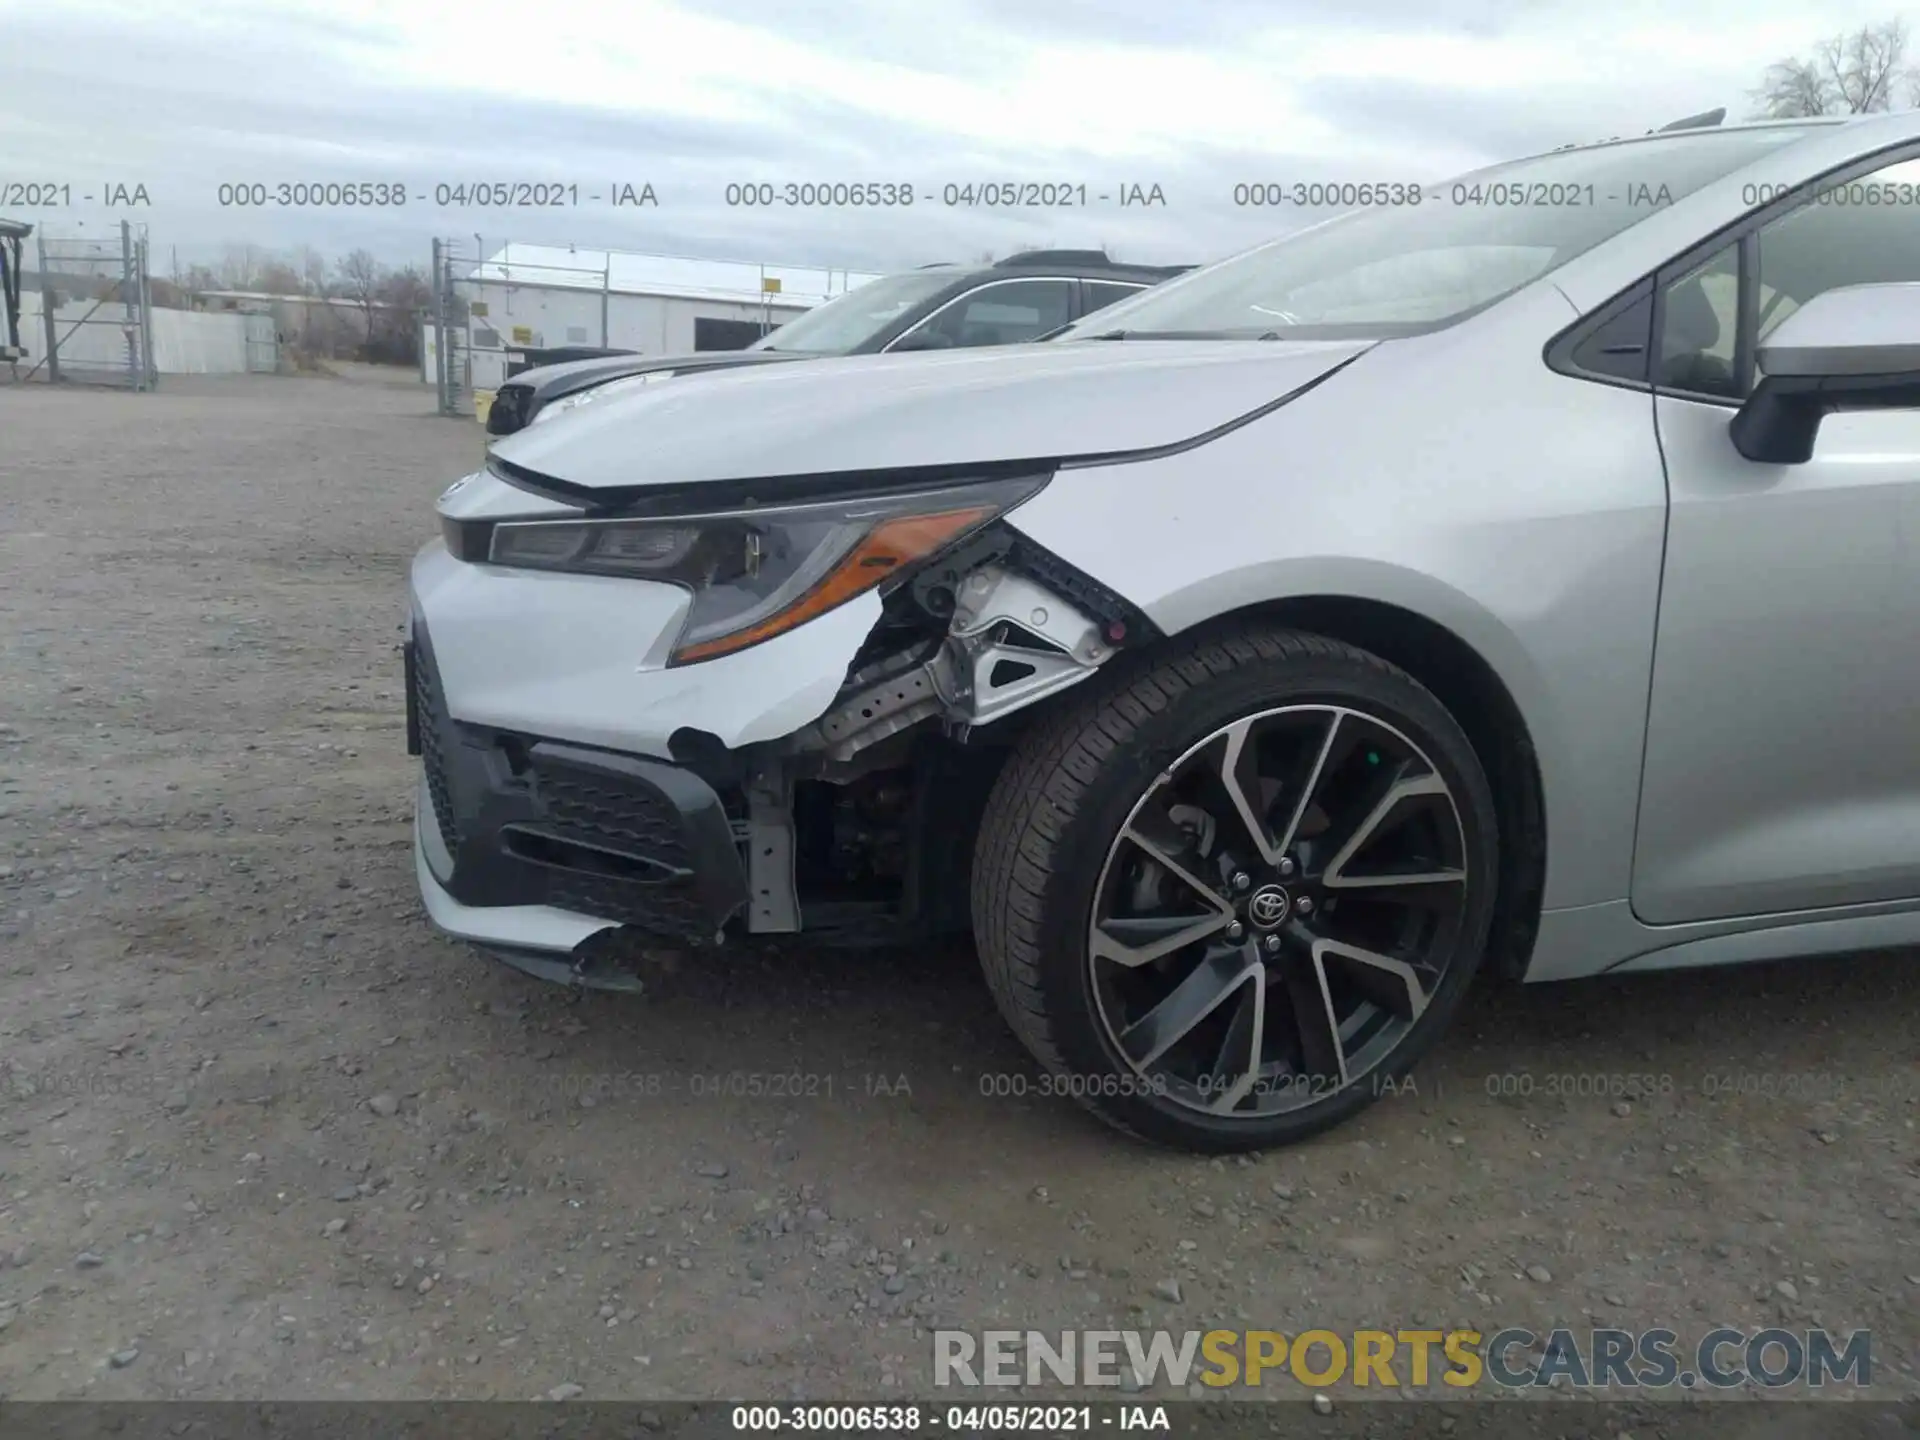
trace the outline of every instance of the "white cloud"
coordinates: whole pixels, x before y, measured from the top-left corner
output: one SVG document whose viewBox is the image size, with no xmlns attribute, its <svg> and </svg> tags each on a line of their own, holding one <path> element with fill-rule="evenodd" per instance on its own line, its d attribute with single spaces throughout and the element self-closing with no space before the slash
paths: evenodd
<svg viewBox="0 0 1920 1440">
<path fill-rule="evenodd" d="M 1639 130 L 1720 103 L 1741 111 L 1767 63 L 1849 26 L 1888 16 L 1883 0 L 1698 0 L 1683 12 L 1657 0 L 1288 1 L 988 0 L 470 0 L 457 7 L 403 0 L 0 0 L 0 156 L 39 179 L 76 166 L 151 180 L 155 235 L 270 244 L 351 236 L 368 216 L 218 212 L 210 197 L 222 179 L 357 179 L 653 178 L 674 201 L 651 216 L 429 212 L 380 217 L 381 234 L 500 233 L 579 243 L 718 245 L 749 254 L 798 244 L 818 263 L 893 264 L 1035 243 L 1117 243 L 1158 259 L 1189 259 L 1238 247 L 1275 228 L 1275 215 L 1235 213 L 1226 200 L 1234 179 L 1437 178 L 1524 151 Z M 1023 178 L 1164 185 L 1166 212 L 738 213 L 720 203 L 726 181 L 896 178 L 929 183 Z"/>
</svg>

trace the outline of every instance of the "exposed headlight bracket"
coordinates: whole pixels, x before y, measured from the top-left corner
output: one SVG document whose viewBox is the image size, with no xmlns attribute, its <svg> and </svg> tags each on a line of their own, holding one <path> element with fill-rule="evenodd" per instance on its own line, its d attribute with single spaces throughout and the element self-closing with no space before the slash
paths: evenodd
<svg viewBox="0 0 1920 1440">
<path fill-rule="evenodd" d="M 971 576 L 959 593 L 947 644 L 933 670 L 934 684 L 954 718 L 969 726 L 988 723 L 1087 678 L 1112 653 L 1097 622 L 1044 587 L 1015 572 L 991 566 Z"/>
<path fill-rule="evenodd" d="M 1086 679 L 1115 653 L 1099 622 L 1049 588 L 1011 569 L 989 564 L 955 586 L 954 606 L 945 637 L 930 657 L 924 649 L 893 654 L 853 673 L 835 704 L 820 719 L 792 739 L 795 753 L 823 753 L 831 761 L 844 765 L 874 745 L 930 719 L 942 718 L 963 730 L 994 721 Z"/>
</svg>

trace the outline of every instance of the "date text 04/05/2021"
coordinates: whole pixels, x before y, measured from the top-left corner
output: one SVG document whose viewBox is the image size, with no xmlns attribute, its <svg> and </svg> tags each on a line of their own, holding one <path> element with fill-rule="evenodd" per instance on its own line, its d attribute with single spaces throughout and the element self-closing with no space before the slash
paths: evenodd
<svg viewBox="0 0 1920 1440">
<path fill-rule="evenodd" d="M 912 1084 L 905 1073 L 781 1071 L 566 1071 L 550 1076 L 546 1087 L 570 1097 L 593 1097 L 604 1100 L 664 1098 L 720 1099 L 727 1098 L 762 1098 L 780 1100 L 841 1100 L 912 1097 Z"/>
<path fill-rule="evenodd" d="M 412 186 L 402 182 L 372 181 L 225 181 L 216 187 L 215 202 L 222 208 L 273 209 L 393 209 L 426 204 L 440 209 L 575 208 L 585 204 L 602 204 L 618 208 L 659 208 L 659 196 L 650 182 L 619 180 L 583 184 L 573 181 L 502 181 L 468 180 Z"/>
<path fill-rule="evenodd" d="M 1155 1404 L 963 1404 L 941 1407 L 910 1404 L 849 1404 L 809 1405 L 736 1405 L 729 1414 L 729 1429 L 736 1433 L 947 1435 L 1024 1434 L 1053 1435 L 1122 1431 L 1174 1432 L 1173 1407 Z"/>
<path fill-rule="evenodd" d="M 722 198 L 729 208 L 896 208 L 936 204 L 951 208 L 1086 208 L 1098 205 L 1115 205 L 1122 208 L 1166 208 L 1168 201 L 1164 188 L 1157 182 L 1012 181 L 984 180 L 925 185 L 904 181 L 810 181 L 800 182 L 740 181 L 726 184 Z"/>
</svg>

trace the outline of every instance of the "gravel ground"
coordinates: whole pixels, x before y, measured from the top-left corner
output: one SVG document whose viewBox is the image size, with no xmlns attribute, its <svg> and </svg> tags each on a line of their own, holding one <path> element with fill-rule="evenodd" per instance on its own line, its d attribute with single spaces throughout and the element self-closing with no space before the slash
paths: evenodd
<svg viewBox="0 0 1920 1440">
<path fill-rule="evenodd" d="M 1225 1163 L 1145 1151 L 1037 1090 L 1037 1076 L 995 1016 L 970 953 L 750 958 L 685 974 L 662 996 L 569 998 L 432 934 L 413 890 L 398 648 L 406 559 L 432 531 L 431 499 L 481 455 L 478 426 L 435 418 L 423 386 L 362 370 L 337 377 L 172 381 L 152 396 L 0 386 L 0 1381 L 6 1398 L 855 1398 L 932 1392 L 929 1327 L 1397 1327 L 1817 1325 L 1874 1331 L 1875 1393 L 1920 1396 L 1920 993 L 1913 954 L 1543 988 L 1484 986 L 1410 1092 L 1301 1149 Z M 728 1075 L 799 1076 L 785 1094 L 729 1093 Z M 1607 1093 L 1645 1075 L 1652 1094 Z"/>
</svg>

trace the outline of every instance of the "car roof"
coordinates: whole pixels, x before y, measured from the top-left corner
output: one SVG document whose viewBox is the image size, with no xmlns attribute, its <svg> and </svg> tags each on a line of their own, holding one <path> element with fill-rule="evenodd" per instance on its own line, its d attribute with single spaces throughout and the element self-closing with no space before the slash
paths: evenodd
<svg viewBox="0 0 1920 1440">
<path fill-rule="evenodd" d="M 991 263 L 972 265 L 944 262 L 921 266 L 913 273 L 934 272 L 948 274 L 955 283 L 994 278 L 1020 278 L 1024 276 L 1041 276 L 1089 279 L 1107 279 L 1154 284 L 1197 267 L 1193 265 L 1152 265 L 1117 262 L 1096 251 L 1037 250 L 1017 253 Z"/>
<path fill-rule="evenodd" d="M 1787 129 L 1834 128 L 1885 118 L 1883 114 L 1838 116 L 1795 117 L 1747 121 L 1729 125 L 1716 124 L 1657 129 L 1641 135 L 1614 137 L 1600 141 L 1566 145 L 1514 157 L 1480 168 L 1490 169 L 1551 155 L 1610 149 L 1633 145 L 1669 143 L 1700 135 Z"/>
<path fill-rule="evenodd" d="M 1852 129 L 1888 129 L 1888 122 L 1897 122 L 1886 138 L 1888 144 L 1920 136 L 1920 109 L 1831 116 L 1788 117 L 1745 121 L 1730 125 L 1717 124 L 1704 117 L 1631 136 L 1614 137 L 1596 142 L 1565 145 L 1493 162 L 1452 178 L 1457 182 L 1537 159 L 1635 146 L 1658 146 L 1704 135 L 1765 132 L 1771 130 L 1792 130 L 1823 133 L 1807 133 L 1781 147 L 1775 154 L 1790 152 Z"/>
</svg>

